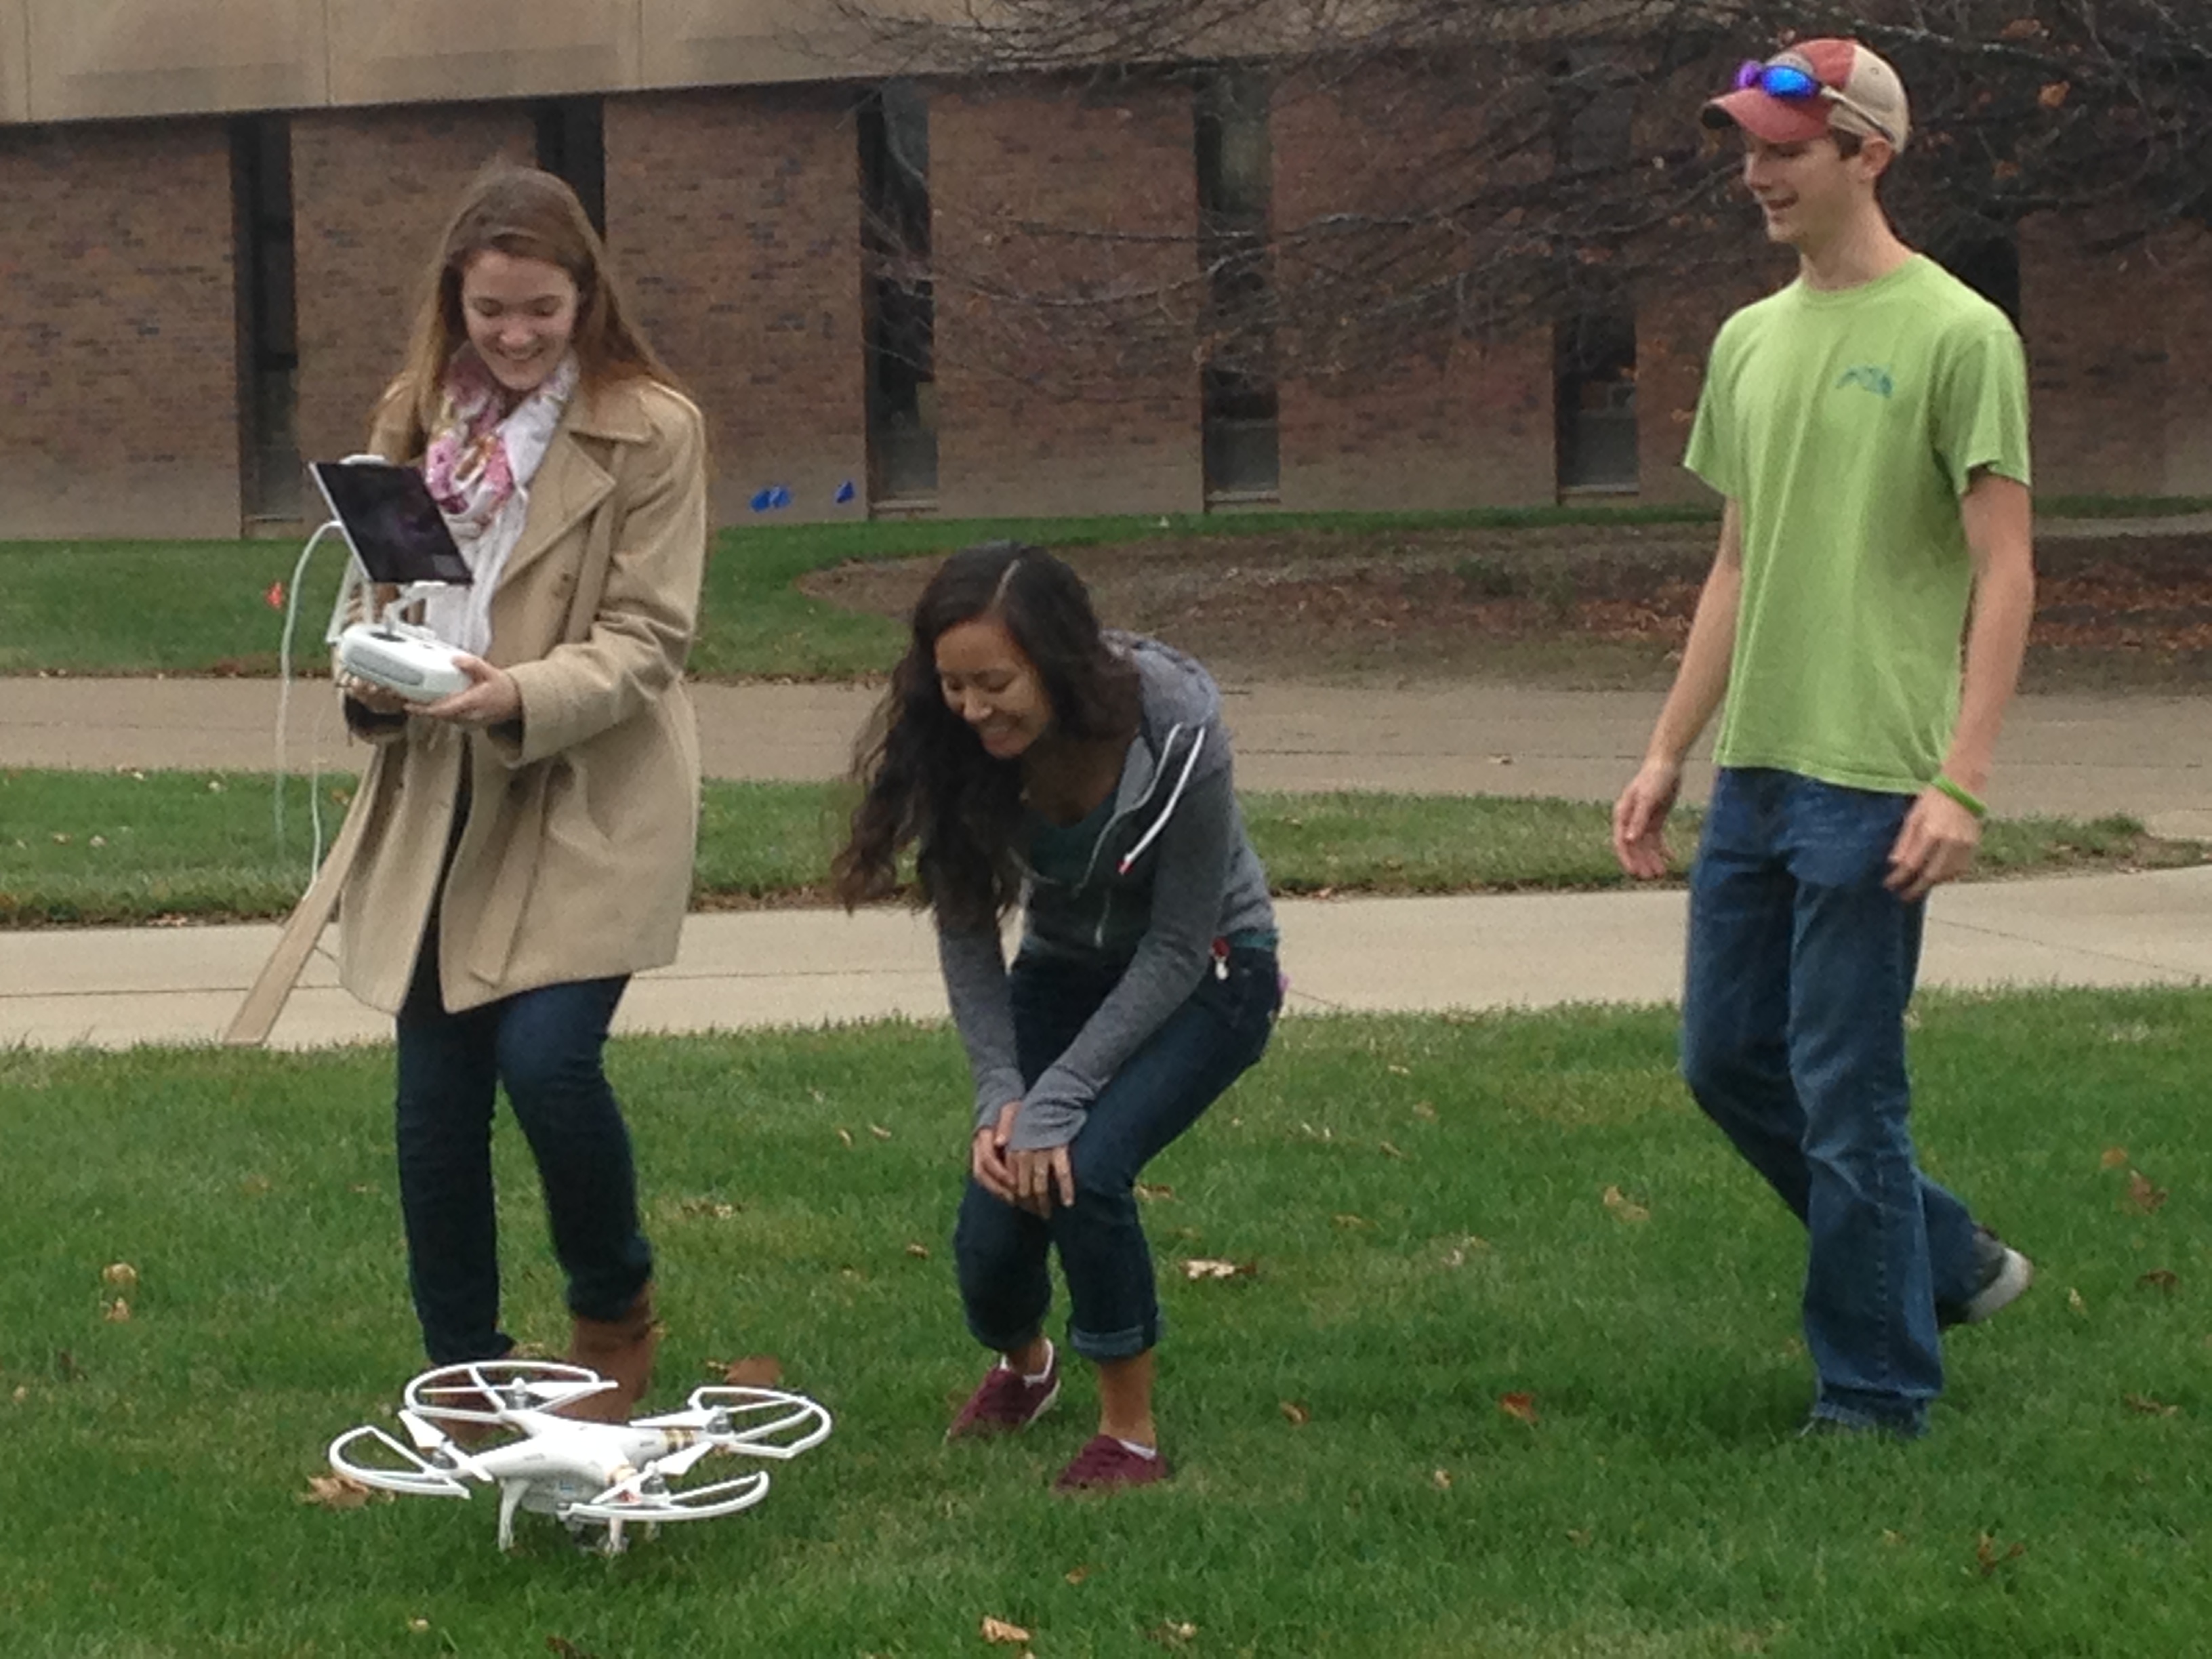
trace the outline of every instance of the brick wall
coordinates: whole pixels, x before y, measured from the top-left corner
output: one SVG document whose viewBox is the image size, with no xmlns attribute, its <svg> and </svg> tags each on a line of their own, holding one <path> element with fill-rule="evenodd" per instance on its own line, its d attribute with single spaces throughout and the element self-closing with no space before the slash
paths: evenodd
<svg viewBox="0 0 2212 1659">
<path fill-rule="evenodd" d="M 792 86 L 613 99 L 605 107 L 609 245 L 654 345 L 700 399 L 711 423 L 721 522 L 756 522 L 746 503 L 762 488 L 783 484 L 793 501 L 775 520 L 861 516 L 866 511 L 866 387 L 862 333 L 859 147 L 847 89 Z M 848 480 L 856 486 L 854 503 L 838 506 L 835 495 Z"/>
<path fill-rule="evenodd" d="M 2047 216 L 2027 222 L 2021 233 L 2022 325 L 2031 362 L 2037 480 L 2039 494 L 2212 494 L 2212 414 L 2203 396 L 2212 364 L 2212 248 L 2204 232 L 2174 232 L 2116 254 L 2093 250 L 2094 225 L 2061 223 Z"/>
<path fill-rule="evenodd" d="M 1461 102 L 1449 76 L 1377 70 L 1320 87 L 1290 82 L 1278 88 L 1271 115 L 1273 228 L 1283 245 L 1275 275 L 1291 325 L 1284 337 L 1279 416 L 1282 503 L 1287 509 L 1434 508 L 1550 502 L 1555 491 L 1552 349 L 1548 328 L 1488 330 L 1447 301 L 1452 261 L 1466 255 L 1446 243 L 1407 243 L 1389 276 L 1394 287 L 1426 273 L 1436 300 L 1399 322 L 1372 316 L 1382 279 L 1370 288 L 1359 276 L 1366 255 L 1310 231 L 1330 214 L 1419 215 L 1437 184 L 1438 161 L 1459 147 L 1481 113 Z"/>
<path fill-rule="evenodd" d="M 534 131 L 526 106 L 495 104 L 307 112 L 292 118 L 292 152 L 299 350 L 298 428 L 303 459 L 333 459 L 361 449 L 377 398 L 398 371 L 439 235 L 466 184 L 483 166 L 500 157 L 528 162 L 534 154 Z"/>
<path fill-rule="evenodd" d="M 220 120 L 0 129 L 0 538 L 82 536 L 235 536 L 240 521 L 235 296 L 229 144 Z"/>
<path fill-rule="evenodd" d="M 1195 512 L 1203 504 L 1199 374 L 1190 356 L 1199 302 L 1194 113 L 1188 88 L 1138 82 L 1097 88 L 1012 81 L 938 95 L 930 113 L 940 510 L 945 514 Z"/>
</svg>

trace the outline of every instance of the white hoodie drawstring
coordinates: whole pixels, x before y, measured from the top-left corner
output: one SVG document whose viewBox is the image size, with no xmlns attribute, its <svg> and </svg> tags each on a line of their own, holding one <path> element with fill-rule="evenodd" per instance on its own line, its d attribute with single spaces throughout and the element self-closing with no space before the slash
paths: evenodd
<svg viewBox="0 0 2212 1659">
<path fill-rule="evenodd" d="M 1119 875 L 1127 876 L 1136 860 L 1165 827 L 1193 774 L 1204 744 L 1206 727 L 1197 727 L 1188 758 L 1165 805 L 1158 817 L 1126 855 L 1120 860 L 1117 867 Z"/>
</svg>

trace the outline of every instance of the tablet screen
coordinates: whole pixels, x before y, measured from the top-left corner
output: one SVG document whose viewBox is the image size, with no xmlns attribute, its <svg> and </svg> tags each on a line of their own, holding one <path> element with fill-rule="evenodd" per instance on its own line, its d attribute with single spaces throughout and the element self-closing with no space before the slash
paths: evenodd
<svg viewBox="0 0 2212 1659">
<path fill-rule="evenodd" d="M 428 582 L 466 585 L 471 575 L 419 472 L 410 467 L 386 464 L 316 462 L 310 470 L 352 548 L 372 581 L 397 586 Z"/>
</svg>

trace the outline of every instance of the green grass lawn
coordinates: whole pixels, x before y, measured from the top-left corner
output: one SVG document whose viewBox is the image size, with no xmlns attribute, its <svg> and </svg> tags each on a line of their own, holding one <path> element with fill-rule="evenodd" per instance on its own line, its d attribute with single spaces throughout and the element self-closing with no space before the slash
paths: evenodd
<svg viewBox="0 0 2212 1659">
<path fill-rule="evenodd" d="M 491 1504 L 403 1500 L 337 1512 L 300 1503 L 335 1433 L 384 1413 L 416 1366 L 389 1152 L 387 1054 L 0 1053 L 9 1201 L 0 1208 L 0 1631 L 12 1656 L 983 1656 L 986 1614 L 1025 1626 L 1035 1655 L 1528 1656 L 2019 1656 L 2200 1652 L 2212 1619 L 2212 1395 L 2206 1379 L 2212 1154 L 2201 1117 L 2212 995 L 2161 992 L 1926 1000 L 1914 1041 L 1925 1160 L 2040 1264 L 2038 1286 L 1995 1322 L 1948 1338 L 1949 1389 L 1919 1444 L 1796 1440 L 1810 1386 L 1795 1314 L 1802 1237 L 1689 1105 L 1673 1073 L 1671 1019 L 1659 1012 L 1291 1022 L 1261 1067 L 1150 1170 L 1146 1223 L 1164 1267 L 1161 1419 L 1174 1482 L 1110 1501 L 1055 1499 L 1045 1484 L 1090 1428 L 1088 1378 L 1018 1442 L 945 1445 L 942 1426 L 982 1363 L 961 1328 L 947 1261 L 968 1093 L 952 1035 L 924 1027 L 616 1043 L 610 1063 L 635 1131 L 669 1331 L 657 1400 L 672 1402 L 718 1361 L 760 1352 L 838 1413 L 838 1430 L 748 1516 L 672 1528 L 616 1561 L 575 1555 L 550 1523 L 526 1517 L 517 1555 L 495 1553 Z M 510 1328 L 556 1343 L 563 1329 L 528 1163 L 501 1126 Z M 1253 1262 L 1252 1277 L 1188 1283 L 1177 1264 L 1195 1255 Z M 137 1270 L 127 1322 L 104 1317 L 116 1261 Z"/>
<path fill-rule="evenodd" d="M 1055 546 L 1077 546 L 1168 534 L 1215 537 L 1306 529 L 1340 530 L 1349 537 L 1400 529 L 1692 521 L 1714 515 L 1694 508 L 1534 508 L 1434 514 L 1269 514 L 1039 520 L 923 520 L 734 526 L 720 532 L 706 577 L 702 629 L 690 668 L 702 677 L 842 678 L 882 672 L 900 653 L 901 629 L 887 617 L 855 614 L 807 598 L 793 586 L 805 574 L 848 560 L 908 557 L 1004 537 Z M 275 673 L 283 617 L 268 601 L 271 583 L 290 584 L 300 547 L 288 539 L 231 542 L 0 543 L 0 675 L 59 672 L 75 674 Z M 332 537 L 317 551 L 301 592 L 301 660 L 321 662 L 320 638 L 343 569 L 344 546 Z M 93 597 L 126 594 L 132 603 L 93 603 Z"/>
<path fill-rule="evenodd" d="M 173 916 L 204 920 L 263 918 L 285 915 L 308 880 L 312 830 L 306 779 L 288 779 L 283 842 L 278 842 L 273 780 L 258 774 L 94 773 L 0 769 L 0 926 L 125 924 Z M 1277 892 L 1400 894 L 1587 889 L 1626 884 L 1611 854 L 1606 807 L 1559 800 L 1339 793 L 1311 795 L 1251 793 L 1243 798 L 1250 830 Z M 842 786 L 715 781 L 705 785 L 695 902 L 702 907 L 826 902 L 826 866 L 842 836 L 850 796 Z M 1984 874 L 2021 874 L 2197 863 L 2207 854 L 2203 843 L 2150 838 L 2134 819 L 2111 817 L 2088 823 L 2044 818 L 2000 821 L 1989 828 L 1981 867 Z M 320 780 L 326 845 L 354 781 L 333 775 Z M 1674 837 L 1678 856 L 1692 847 L 1697 814 L 1684 811 Z"/>
</svg>

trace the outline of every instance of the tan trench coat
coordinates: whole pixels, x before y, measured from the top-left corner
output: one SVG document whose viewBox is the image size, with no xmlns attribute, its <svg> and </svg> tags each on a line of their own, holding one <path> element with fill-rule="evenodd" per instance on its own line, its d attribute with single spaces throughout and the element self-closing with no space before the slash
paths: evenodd
<svg viewBox="0 0 2212 1659">
<path fill-rule="evenodd" d="M 694 405 L 654 381 L 633 380 L 576 394 L 531 485 L 526 523 L 492 599 L 489 661 L 511 672 L 522 695 L 521 729 L 466 730 L 418 717 L 381 736 L 350 812 L 368 815 L 339 890 L 341 981 L 362 1001 L 390 1012 L 402 1005 L 437 889 L 465 764 L 472 800 L 439 911 L 439 969 L 446 1007 L 456 1012 L 546 984 L 634 973 L 672 961 L 690 894 L 701 781 L 695 715 L 681 673 L 695 634 L 708 535 L 703 424 Z M 399 438 L 381 426 L 372 442 L 392 459 Z"/>
</svg>

